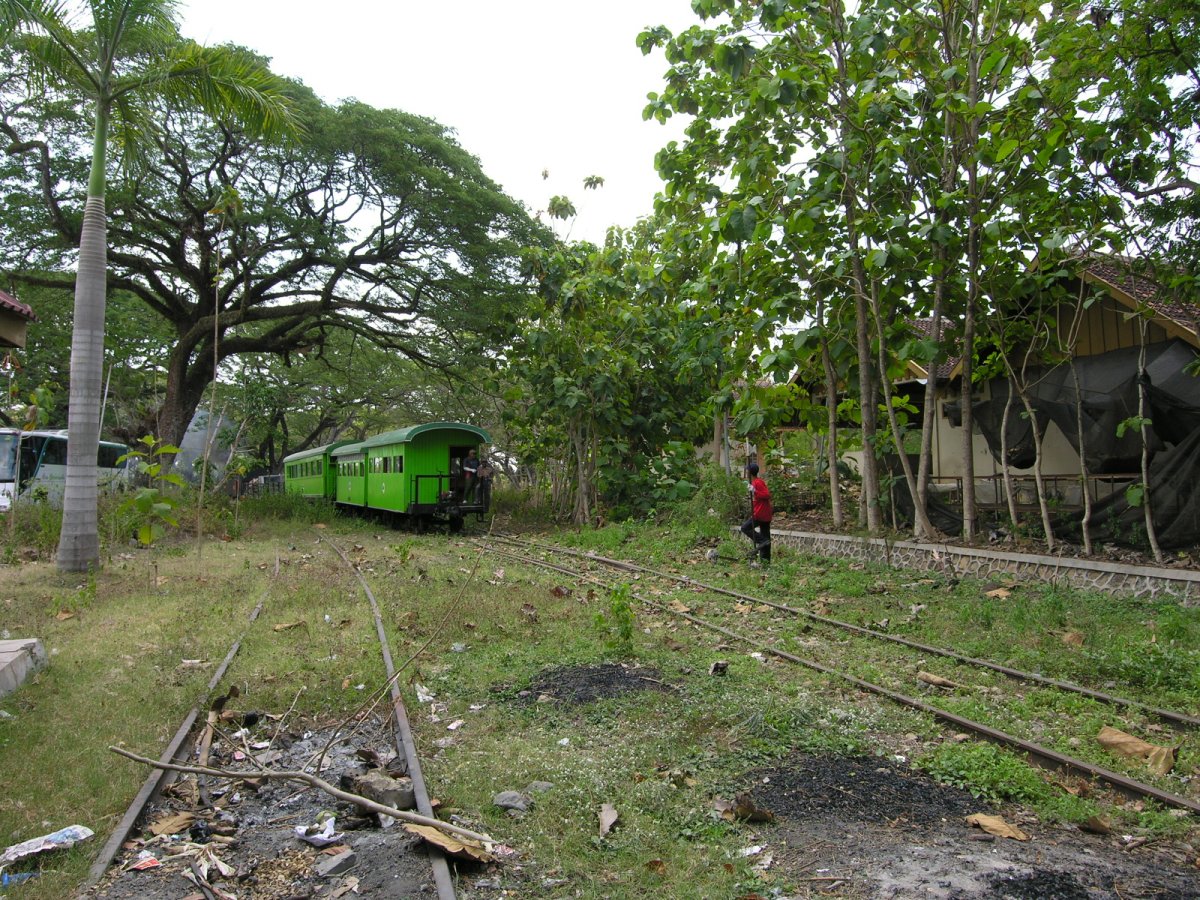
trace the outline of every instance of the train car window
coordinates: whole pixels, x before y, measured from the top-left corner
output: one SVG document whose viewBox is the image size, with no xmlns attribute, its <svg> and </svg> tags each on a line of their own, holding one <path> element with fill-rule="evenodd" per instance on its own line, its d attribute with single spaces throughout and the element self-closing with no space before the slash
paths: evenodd
<svg viewBox="0 0 1200 900">
<path fill-rule="evenodd" d="M 317 473 L 315 474 L 320 475 L 324 474 L 323 469 L 323 460 L 317 460 L 316 463 Z"/>
<path fill-rule="evenodd" d="M 404 456 L 397 456 L 393 458 L 394 462 L 394 471 L 397 473 L 402 473 L 404 470 Z"/>
</svg>

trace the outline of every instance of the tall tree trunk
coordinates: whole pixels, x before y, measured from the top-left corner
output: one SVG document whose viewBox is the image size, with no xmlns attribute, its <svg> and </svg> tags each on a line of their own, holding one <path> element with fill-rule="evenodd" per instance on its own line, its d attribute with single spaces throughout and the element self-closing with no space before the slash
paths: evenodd
<svg viewBox="0 0 1200 900">
<path fill-rule="evenodd" d="M 827 453 L 828 475 L 831 497 L 831 509 L 834 529 L 844 528 L 844 517 L 838 469 L 838 417 L 837 378 L 825 329 L 827 324 L 824 312 L 824 300 L 818 300 L 817 311 L 818 325 L 821 330 L 820 344 L 825 380 L 827 415 L 827 432 L 828 440 Z"/>
<path fill-rule="evenodd" d="M 1042 439 L 1035 411 L 1028 393 L 1028 383 L 1025 378 L 1028 355 L 1022 365 L 1021 375 L 1019 378 L 1009 363 L 1006 355 L 1004 360 L 1013 384 L 1016 388 L 1031 426 L 1035 450 L 1034 476 L 1039 509 L 1047 550 L 1053 552 L 1056 548 L 1056 542 L 1050 520 L 1042 471 L 1043 452 L 1042 447 Z"/>
<path fill-rule="evenodd" d="M 1155 561 L 1161 565 L 1164 561 L 1163 554 L 1158 542 L 1153 516 L 1150 487 L 1149 469 L 1150 461 L 1149 438 L 1148 430 L 1150 426 L 1146 421 L 1148 376 L 1145 366 L 1148 320 L 1144 315 L 1139 320 L 1138 395 L 1138 405 L 1139 431 L 1141 438 L 1141 455 L 1142 503 L 1144 520 L 1148 541 Z"/>
<path fill-rule="evenodd" d="M 974 112 L 966 119 L 967 199 L 967 261 L 968 289 L 963 325 L 962 369 L 963 481 L 963 538 L 969 542 L 974 539 L 976 531 L 977 507 L 974 474 L 974 426 L 971 402 L 974 369 L 973 356 L 977 314 L 981 292 L 980 287 L 980 201 L 978 183 L 978 152 L 980 115 Z M 968 51 L 968 107 L 974 111 L 978 102 L 980 57 L 979 22 L 979 0 L 971 0 L 968 14 L 970 18 L 970 45 Z"/>
<path fill-rule="evenodd" d="M 1009 457 L 1008 430 L 1015 392 L 1015 384 L 1010 375 L 1007 379 L 1007 395 L 1001 425 L 1001 434 L 1000 438 L 1001 446 L 1002 472 L 1005 497 L 1009 513 L 1011 526 L 1014 532 L 1019 528 L 1019 519 Z"/>
<path fill-rule="evenodd" d="M 1068 360 L 1076 397 L 1075 424 L 1079 458 L 1080 482 L 1082 494 L 1083 512 L 1081 520 L 1081 533 L 1084 553 L 1088 555 L 1092 554 L 1092 545 L 1090 531 L 1092 508 L 1090 493 L 1089 478 L 1086 461 L 1085 432 L 1084 425 L 1082 388 L 1075 362 L 1075 355 L 1071 353 Z"/>
<path fill-rule="evenodd" d="M 105 169 L 109 110 L 102 104 L 97 104 L 92 163 L 82 225 L 75 295 L 70 372 L 67 464 L 57 565 L 62 572 L 82 572 L 99 565 L 97 490 L 101 391 L 105 326 L 107 259 L 107 228 L 105 198 L 106 178 Z"/>
<path fill-rule="evenodd" d="M 884 376 L 888 369 L 886 360 L 887 344 L 879 309 L 876 287 L 873 281 L 870 295 L 872 317 L 876 330 L 878 370 L 881 374 L 880 390 L 884 401 L 889 424 L 905 483 L 914 504 L 914 536 L 921 539 L 931 539 L 935 537 L 936 531 L 928 517 L 927 507 L 920 500 L 916 480 L 904 446 L 904 436 L 900 428 L 893 403 L 891 387 Z M 891 506 L 893 513 L 893 527 L 895 527 L 895 494 L 893 485 Z"/>
<path fill-rule="evenodd" d="M 849 91 L 844 42 L 846 32 L 843 11 L 839 0 L 830 0 L 828 5 L 835 34 L 833 51 L 838 74 L 837 82 L 839 127 L 842 141 L 841 186 L 842 202 L 847 224 L 847 242 L 850 250 L 852 287 L 855 302 L 856 338 L 863 448 L 862 487 L 868 532 L 875 533 L 881 530 L 880 485 L 876 457 L 877 415 L 873 369 L 874 365 L 871 345 L 870 306 L 866 291 L 866 278 L 857 223 L 860 212 L 857 187 L 849 170 L 850 149 L 847 145 L 852 124 L 849 111 L 854 101 Z"/>
</svg>

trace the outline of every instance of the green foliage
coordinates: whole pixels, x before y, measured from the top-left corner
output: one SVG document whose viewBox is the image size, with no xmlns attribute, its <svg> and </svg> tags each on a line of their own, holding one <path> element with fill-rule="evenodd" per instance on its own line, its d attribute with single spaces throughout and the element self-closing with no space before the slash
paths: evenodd
<svg viewBox="0 0 1200 900">
<path fill-rule="evenodd" d="M 1071 796 L 1046 783 L 1037 771 L 1010 751 L 986 742 L 943 743 L 929 756 L 918 761 L 918 765 L 939 781 L 969 790 L 973 795 L 994 804 L 1012 801 L 1033 805 L 1050 818 L 1081 821 L 1094 813 L 1094 805 Z"/>
<path fill-rule="evenodd" d="M 251 519 L 263 519 L 302 523 L 327 522 L 336 515 L 333 505 L 327 501 L 308 499 L 297 494 L 281 491 L 248 498 L 241 501 L 242 509 L 240 514 Z"/>
<path fill-rule="evenodd" d="M 603 249 L 584 243 L 526 252 L 525 272 L 536 283 L 545 307 L 526 323 L 508 355 L 506 424 L 513 439 L 513 450 L 528 464 L 563 471 L 567 488 L 556 493 L 557 515 L 584 524 L 598 511 L 601 499 L 622 515 L 646 512 L 660 502 L 687 496 L 696 481 L 687 472 L 690 445 L 710 428 L 706 402 L 714 389 L 723 346 L 709 314 L 673 300 L 672 273 L 656 263 L 654 239 L 644 227 L 628 233 L 614 232 Z"/>
<path fill-rule="evenodd" d="M 636 626 L 636 615 L 634 611 L 632 594 L 629 585 L 621 584 L 610 590 L 608 598 L 608 610 L 596 613 L 594 620 L 594 626 L 603 639 L 605 649 L 619 658 L 628 658 L 634 655 L 633 639 Z"/>
<path fill-rule="evenodd" d="M 1118 438 L 1122 438 L 1129 432 L 1142 433 L 1142 431 L 1152 425 L 1152 421 L 1148 418 L 1140 416 L 1131 416 L 1118 423 L 1116 434 Z"/>
<path fill-rule="evenodd" d="M 137 471 L 149 484 L 136 489 L 136 493 L 121 504 L 120 510 L 132 519 L 136 538 L 143 546 L 150 547 L 164 534 L 164 525 L 178 526 L 175 510 L 178 504 L 177 498 L 166 490 L 168 485 L 180 488 L 186 486 L 183 478 L 170 470 L 170 459 L 180 452 L 180 448 L 147 435 L 139 440 L 143 449 L 133 449 L 119 459 L 118 463 L 133 460 Z"/>
</svg>

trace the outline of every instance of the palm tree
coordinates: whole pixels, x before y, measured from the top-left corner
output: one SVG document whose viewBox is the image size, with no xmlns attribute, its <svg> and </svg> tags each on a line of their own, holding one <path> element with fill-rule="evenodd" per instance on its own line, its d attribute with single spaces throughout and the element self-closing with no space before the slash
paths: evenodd
<svg viewBox="0 0 1200 900">
<path fill-rule="evenodd" d="M 105 201 L 109 141 L 115 140 L 132 164 L 153 130 L 152 102 L 193 105 L 215 120 L 232 119 L 248 131 L 272 138 L 296 130 L 282 81 L 250 54 L 236 49 L 204 47 L 180 37 L 173 0 L 85 0 L 74 4 L 55 0 L 0 0 L 0 43 L 11 43 L 27 62 L 30 87 L 65 93 L 91 106 L 94 111 L 93 155 L 82 223 L 75 292 L 69 398 L 67 471 L 61 535 L 57 558 L 60 571 L 81 572 L 99 564 L 97 513 L 97 461 L 105 323 L 107 235 Z M 71 20 L 74 14 L 91 19 L 90 27 L 76 27 Z"/>
</svg>

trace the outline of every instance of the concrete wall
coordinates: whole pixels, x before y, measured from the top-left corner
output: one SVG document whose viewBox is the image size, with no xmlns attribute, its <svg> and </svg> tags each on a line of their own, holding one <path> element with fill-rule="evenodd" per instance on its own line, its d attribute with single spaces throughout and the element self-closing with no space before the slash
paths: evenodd
<svg viewBox="0 0 1200 900">
<path fill-rule="evenodd" d="M 772 539 L 777 548 L 782 546 L 813 555 L 847 558 L 917 571 L 939 571 L 954 575 L 984 578 L 995 575 L 1013 575 L 1142 598 L 1160 600 L 1175 599 L 1185 606 L 1200 606 L 1200 571 L 1121 564 L 944 545 L 795 531 L 773 530 Z"/>
</svg>

